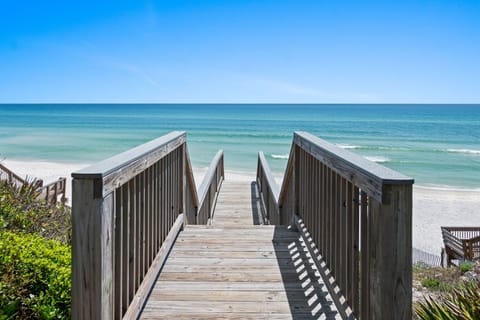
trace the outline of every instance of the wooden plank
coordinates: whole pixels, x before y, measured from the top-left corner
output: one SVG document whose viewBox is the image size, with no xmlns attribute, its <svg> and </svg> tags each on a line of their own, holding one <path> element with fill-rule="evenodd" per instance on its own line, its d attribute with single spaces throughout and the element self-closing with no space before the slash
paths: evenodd
<svg viewBox="0 0 480 320">
<path fill-rule="evenodd" d="M 172 256 L 172 259 L 169 259 L 169 264 L 174 265 L 184 265 L 194 263 L 199 266 L 203 265 L 206 266 L 210 265 L 225 266 L 268 266 L 272 265 L 271 259 L 257 258 L 247 258 L 243 257 L 239 258 L 225 258 L 203 257 L 196 257 L 194 256 L 186 258 L 179 256 Z M 283 258 L 277 257 L 277 264 L 281 266 L 290 266 L 294 264 L 292 257 Z"/>
<path fill-rule="evenodd" d="M 253 283 L 245 282 L 228 282 L 196 281 L 195 282 L 189 281 L 157 281 L 153 290 L 154 291 L 159 288 L 168 288 L 172 290 L 200 292 L 207 290 L 222 291 L 256 291 L 287 290 L 288 292 L 292 292 L 296 291 L 305 292 L 306 289 L 301 286 L 298 282 L 288 282 L 284 283 L 280 281 L 276 282 L 257 282 Z M 324 289 L 325 285 L 321 282 L 313 282 L 308 285 L 315 289 Z"/>
<path fill-rule="evenodd" d="M 129 240 L 130 244 L 129 261 L 129 268 L 130 272 L 129 277 L 130 281 L 129 286 L 130 290 L 129 295 L 130 302 L 133 297 L 137 288 L 137 273 L 136 264 L 137 246 L 136 223 L 137 225 L 136 217 L 137 219 L 135 204 L 135 179 L 131 179 L 129 183 L 129 202 L 130 226 L 129 224 L 130 234 Z"/>
<path fill-rule="evenodd" d="M 149 309 L 153 311 L 162 310 L 170 312 L 184 312 L 195 313 L 200 310 L 205 313 L 257 313 L 261 312 L 266 313 L 293 313 L 298 315 L 301 314 L 311 314 L 312 310 L 308 305 L 303 304 L 297 305 L 293 311 L 288 303 L 280 302 L 274 302 L 266 301 L 261 303 L 237 301 L 233 301 L 226 303 L 223 301 L 211 301 L 207 304 L 202 301 L 190 301 L 186 303 L 182 301 L 156 301 L 149 304 Z"/>
<path fill-rule="evenodd" d="M 141 240 L 142 242 L 141 233 L 141 227 L 140 196 L 139 198 L 140 192 L 140 177 L 136 175 L 135 179 L 135 194 L 134 192 L 135 201 L 134 199 L 135 205 L 135 274 L 136 272 L 135 281 L 135 286 L 136 290 L 137 290 L 143 278 L 141 274 Z"/>
<path fill-rule="evenodd" d="M 200 274 L 204 273 L 227 274 L 234 274 L 236 275 L 245 273 L 246 274 L 256 274 L 259 276 L 266 274 L 274 274 L 279 277 L 283 274 L 292 274 L 299 275 L 304 272 L 296 271 L 296 268 L 284 268 L 273 261 L 268 261 L 270 265 L 261 264 L 261 270 L 254 262 L 250 265 L 238 265 L 234 264 L 230 265 L 184 265 L 172 263 L 172 264 L 167 263 L 162 270 L 162 274 L 167 273 L 183 273 L 187 274 L 192 273 Z M 314 274 L 314 269 L 308 271 L 308 274 Z M 202 257 L 197 257 L 197 259 L 202 259 Z M 193 263 L 196 261 L 192 260 L 190 261 Z M 269 275 L 267 277 L 273 276 L 274 275 Z M 195 279 L 193 276 L 192 281 Z"/>
<path fill-rule="evenodd" d="M 153 261 L 146 275 L 136 293 L 136 294 L 124 316 L 125 319 L 132 319 L 137 318 L 148 296 L 149 291 L 151 290 L 161 268 L 166 260 L 178 234 L 182 230 L 183 224 L 183 214 L 179 215 L 164 242 L 157 255 Z"/>
<path fill-rule="evenodd" d="M 129 207 L 128 184 L 126 184 L 121 187 L 117 189 L 120 194 L 121 208 L 120 215 L 121 213 L 121 220 L 122 236 L 120 240 L 121 242 L 121 248 L 122 250 L 118 252 L 121 256 L 121 280 L 122 311 L 122 315 L 126 310 L 130 302 L 129 299 L 129 256 L 129 240 L 130 236 L 129 231 L 129 227 L 130 223 L 129 218 Z"/>
<path fill-rule="evenodd" d="M 261 150 L 258 154 L 258 158 L 259 166 L 261 166 L 261 170 L 270 189 L 274 197 L 274 201 L 278 206 L 279 188 L 279 187 L 273 175 L 266 159 L 265 158 L 264 154 Z"/>
<path fill-rule="evenodd" d="M 114 314 L 113 287 L 113 241 L 113 230 L 114 208 L 113 195 L 109 194 L 103 199 L 98 199 L 94 197 L 97 180 L 73 179 L 72 222 L 72 317 L 76 319 L 112 319 Z"/>
<path fill-rule="evenodd" d="M 349 151 L 338 147 L 307 132 L 300 132 L 296 131 L 293 140 L 295 145 L 296 144 L 319 160 L 335 170 L 335 172 L 348 180 L 352 182 L 363 190 L 367 191 L 369 195 L 381 202 L 383 201 L 383 186 L 386 184 L 404 184 L 411 185 L 414 181 L 410 178 L 391 169 L 387 168 Z"/>
<path fill-rule="evenodd" d="M 207 301 L 228 302 L 233 301 L 256 302 L 272 301 L 273 302 L 287 302 L 292 301 L 301 302 L 306 300 L 305 293 L 300 290 L 288 293 L 283 290 L 274 290 L 266 291 L 246 290 L 242 291 L 238 290 L 221 291 L 215 290 L 210 290 L 206 289 L 201 291 L 200 295 L 198 291 L 182 290 L 184 291 L 172 290 L 168 288 L 159 288 L 152 290 L 151 299 L 158 301 Z"/>
<path fill-rule="evenodd" d="M 199 188 L 198 191 L 199 207 L 201 207 L 201 205 L 204 201 L 215 174 L 216 173 L 216 169 L 220 162 L 223 158 L 223 150 L 219 150 L 215 156 L 212 160 Z"/>
<path fill-rule="evenodd" d="M 341 291 L 335 289 L 338 285 L 332 277 L 331 269 L 327 270 L 328 269 L 323 257 L 318 254 L 315 243 L 309 242 L 308 235 L 308 230 L 303 222 L 299 216 L 295 216 L 295 223 L 298 229 L 300 234 L 303 238 L 306 244 L 308 242 L 307 249 L 309 250 L 312 260 L 315 264 L 322 278 L 325 285 L 330 293 L 337 310 L 343 319 L 353 319 L 352 315 L 346 311 L 348 311 L 346 307 L 342 302 L 342 300 L 345 301 Z"/>
<path fill-rule="evenodd" d="M 291 181 L 294 176 L 295 166 L 294 162 L 295 152 L 294 144 L 292 142 L 292 145 L 290 149 L 290 152 L 284 176 L 278 199 L 278 203 L 280 207 L 284 206 L 286 203 L 288 194 L 289 186 L 295 184 L 294 182 L 291 184 Z"/>
<path fill-rule="evenodd" d="M 369 257 L 369 235 L 368 198 L 366 193 L 362 189 L 361 194 L 360 229 L 360 244 L 361 248 L 360 253 L 361 264 L 360 271 L 360 312 L 359 310 L 360 319 L 369 319 L 370 315 L 369 309 L 370 297 L 369 295 L 370 289 L 368 257 Z"/>
<path fill-rule="evenodd" d="M 412 185 L 391 185 L 386 189 L 388 202 L 380 204 L 373 201 L 369 203 L 371 207 L 369 221 L 371 240 L 369 244 L 370 256 L 369 273 L 371 284 L 370 300 L 371 304 L 371 319 L 381 319 L 385 314 L 389 314 L 391 319 L 412 319 L 412 293 L 411 289 L 412 277 L 412 203 Z"/>
<path fill-rule="evenodd" d="M 360 235 L 360 211 L 359 213 L 360 199 L 359 190 L 357 186 L 353 186 L 353 200 L 354 198 L 353 207 L 353 240 L 353 252 L 352 269 L 354 270 L 352 279 L 353 285 L 353 301 L 350 305 L 352 306 L 354 312 L 357 317 L 360 315 L 360 266 L 361 264 L 359 255 L 360 247 L 359 241 Z"/>
<path fill-rule="evenodd" d="M 257 251 L 259 250 L 251 251 L 211 251 L 185 250 L 175 250 L 170 254 L 169 258 L 190 258 L 195 257 L 218 258 L 241 258 L 250 259 L 254 258 L 271 259 L 282 259 L 291 258 L 292 255 L 287 251 L 276 251 L 272 250 L 268 251 Z"/>
<path fill-rule="evenodd" d="M 218 281 L 223 282 L 225 281 L 230 282 L 280 282 L 284 283 L 291 282 L 298 283 L 300 280 L 300 275 L 293 273 L 260 273 L 242 272 L 207 272 L 203 273 L 183 272 L 163 272 L 160 274 L 159 281 L 189 281 L 194 282 L 198 280 L 210 282 L 214 282 Z M 320 278 L 319 273 L 315 277 Z M 260 263 L 258 267 L 262 267 Z M 271 265 L 270 260 L 269 263 Z"/>
<path fill-rule="evenodd" d="M 178 311 L 172 312 L 160 312 L 156 310 L 150 312 L 148 311 L 143 313 L 141 319 L 148 320 L 156 320 L 160 318 L 165 319 L 188 320 L 203 320 L 207 319 L 214 320 L 279 320 L 291 320 L 298 319 L 298 316 L 293 315 L 289 313 L 282 314 L 262 313 L 206 313 L 202 312 L 192 313 L 183 313 Z M 305 318 L 305 315 L 302 315 L 304 319 L 314 319 L 313 317 L 309 317 Z"/>
</svg>

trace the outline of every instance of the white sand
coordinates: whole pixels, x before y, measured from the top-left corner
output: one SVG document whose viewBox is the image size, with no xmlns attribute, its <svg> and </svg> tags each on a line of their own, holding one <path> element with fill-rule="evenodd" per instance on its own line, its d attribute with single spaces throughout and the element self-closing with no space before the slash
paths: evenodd
<svg viewBox="0 0 480 320">
<path fill-rule="evenodd" d="M 413 246 L 427 252 L 439 255 L 442 245 L 440 226 L 480 226 L 480 191 L 467 191 L 438 189 L 415 186 L 413 197 Z M 3 160 L 3 164 L 22 177 L 41 178 L 46 183 L 54 181 L 60 177 L 67 177 L 67 196 L 70 203 L 71 197 L 71 173 L 89 165 L 87 164 L 76 164 L 33 161 Z M 225 175 L 228 180 L 248 182 L 255 180 L 255 172 L 250 173 L 230 171 L 226 171 Z M 194 168 L 195 182 L 199 187 L 207 169 Z M 280 187 L 282 177 L 277 175 L 275 179 Z"/>
<path fill-rule="evenodd" d="M 3 164 L 22 178 L 27 178 L 32 179 L 34 178 L 43 180 L 44 184 L 47 184 L 55 181 L 61 177 L 67 177 L 67 203 L 71 205 L 71 173 L 88 166 L 88 164 L 79 164 L 63 163 L 39 161 L 34 161 L 12 160 L 7 159 L 2 161 Z"/>
<path fill-rule="evenodd" d="M 442 226 L 480 226 L 480 191 L 454 190 L 437 189 L 424 187 L 415 186 L 413 194 L 413 243 L 414 247 L 439 255 L 443 244 L 440 228 Z"/>
</svg>

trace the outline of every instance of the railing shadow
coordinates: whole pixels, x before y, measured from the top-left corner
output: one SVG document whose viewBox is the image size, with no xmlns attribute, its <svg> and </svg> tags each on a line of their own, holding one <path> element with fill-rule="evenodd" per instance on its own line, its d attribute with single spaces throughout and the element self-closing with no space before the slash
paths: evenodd
<svg viewBox="0 0 480 320">
<path fill-rule="evenodd" d="M 268 224 L 266 220 L 266 214 L 258 188 L 257 182 L 253 181 L 251 183 L 251 196 L 252 220 L 254 225 L 261 225 Z"/>
<path fill-rule="evenodd" d="M 276 226 L 272 242 L 275 248 L 275 252 L 280 270 L 291 313 L 293 319 L 340 319 L 340 316 L 336 310 L 334 303 L 315 265 L 303 239 L 296 230 L 289 230 L 282 226 Z"/>
</svg>

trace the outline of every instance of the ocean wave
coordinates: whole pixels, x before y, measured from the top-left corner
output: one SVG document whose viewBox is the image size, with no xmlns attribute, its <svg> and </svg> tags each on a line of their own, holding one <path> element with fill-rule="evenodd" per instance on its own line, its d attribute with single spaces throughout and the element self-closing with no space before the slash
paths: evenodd
<svg viewBox="0 0 480 320">
<path fill-rule="evenodd" d="M 274 159 L 287 159 L 289 158 L 289 154 L 277 155 L 279 154 L 271 154 L 271 157 Z"/>
<path fill-rule="evenodd" d="M 462 191 L 473 192 L 480 192 L 480 188 L 471 187 L 465 186 L 454 186 L 450 185 L 432 184 L 428 184 L 423 183 L 425 184 L 415 184 L 414 188 L 421 189 L 432 190 L 445 191 L 464 192 Z"/>
<path fill-rule="evenodd" d="M 456 153 L 471 154 L 480 155 L 480 150 L 470 149 L 447 149 L 444 151 L 451 153 Z"/>
<path fill-rule="evenodd" d="M 371 161 L 378 163 L 384 163 L 389 162 L 392 160 L 386 157 L 378 156 L 365 156 L 365 158 Z"/>
<path fill-rule="evenodd" d="M 363 147 L 354 145 L 342 144 L 338 144 L 337 146 L 343 149 L 360 149 Z"/>
</svg>

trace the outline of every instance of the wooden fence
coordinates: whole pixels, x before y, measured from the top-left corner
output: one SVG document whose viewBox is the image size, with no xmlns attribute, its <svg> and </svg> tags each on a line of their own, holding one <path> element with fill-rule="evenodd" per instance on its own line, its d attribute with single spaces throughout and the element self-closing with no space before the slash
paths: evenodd
<svg viewBox="0 0 480 320">
<path fill-rule="evenodd" d="M 187 181 L 186 209 L 187 214 L 186 219 L 186 224 L 209 224 L 212 217 L 219 191 L 224 178 L 224 154 L 223 150 L 219 150 L 211 162 L 207 171 L 197 192 L 193 173 L 188 153 L 186 159 L 187 165 L 186 169 Z"/>
<path fill-rule="evenodd" d="M 18 186 L 20 186 L 26 183 L 24 179 L 17 175 L 12 171 L 0 163 L 0 179 L 14 184 Z"/>
<path fill-rule="evenodd" d="M 168 253 L 184 223 L 198 223 L 195 219 L 189 220 L 204 206 L 204 201 L 197 194 L 188 156 L 185 132 L 174 132 L 72 174 L 73 180 L 72 206 L 73 226 L 72 257 L 73 272 L 72 295 L 72 319 L 132 319 L 137 317 L 160 269 Z M 221 170 L 215 178 L 204 183 L 206 189 L 218 191 L 219 179 L 223 181 L 223 152 L 217 165 Z M 215 205 L 209 201 L 209 206 Z"/>
<path fill-rule="evenodd" d="M 329 275 L 334 276 L 334 282 L 327 281 L 330 291 L 336 293 L 335 304 L 344 318 L 371 319 L 412 319 L 412 313 L 412 179 L 337 147 L 306 132 L 295 132 L 286 171 L 280 192 L 276 197 L 278 187 L 272 177 L 262 153 L 259 154 L 259 167 L 257 171 L 257 182 L 271 222 L 286 224 L 296 221 L 297 226 L 305 232 L 307 242 L 318 258 L 319 269 L 326 265 Z"/>
<path fill-rule="evenodd" d="M 36 189 L 38 195 L 37 199 L 44 200 L 48 203 L 52 205 L 56 205 L 60 197 L 61 204 L 66 204 L 66 178 L 59 178 L 58 180 L 46 185 L 43 185 L 43 180 L 36 180 L 28 181 L 28 178 L 24 179 L 19 176 L 9 169 L 1 164 L 0 165 L 0 180 L 7 181 L 17 186 L 21 186 L 25 184 L 32 183 Z"/>
<path fill-rule="evenodd" d="M 48 204 L 56 205 L 60 197 L 60 203 L 65 204 L 66 202 L 66 178 L 59 178 L 58 180 L 46 185 L 41 187 L 39 190 L 38 200 L 39 199 L 45 200 Z"/>
</svg>

